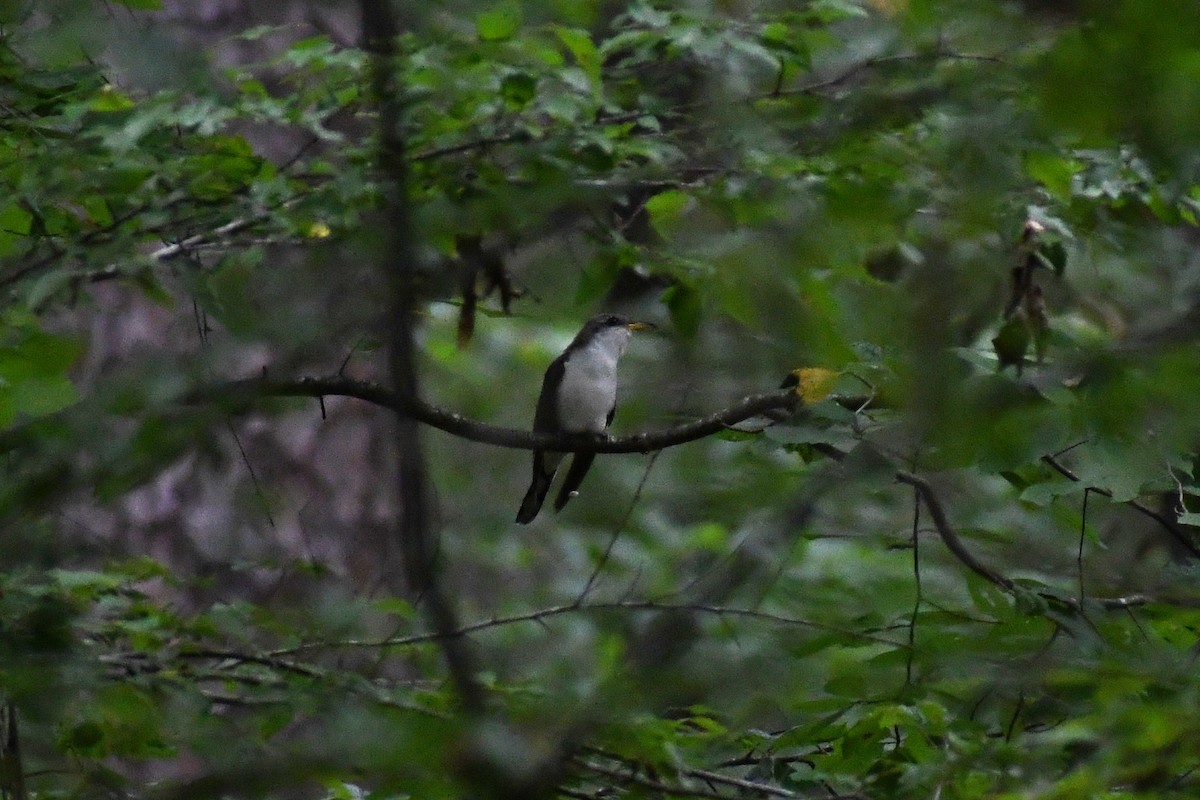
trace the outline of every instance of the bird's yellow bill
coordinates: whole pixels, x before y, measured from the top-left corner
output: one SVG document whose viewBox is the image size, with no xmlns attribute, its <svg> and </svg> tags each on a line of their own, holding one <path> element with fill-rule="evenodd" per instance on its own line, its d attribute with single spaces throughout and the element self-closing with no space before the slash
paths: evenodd
<svg viewBox="0 0 1200 800">
<path fill-rule="evenodd" d="M 645 322 L 632 322 L 627 325 L 628 329 L 632 331 L 649 330 L 653 330 L 657 327 L 651 323 Z"/>
</svg>

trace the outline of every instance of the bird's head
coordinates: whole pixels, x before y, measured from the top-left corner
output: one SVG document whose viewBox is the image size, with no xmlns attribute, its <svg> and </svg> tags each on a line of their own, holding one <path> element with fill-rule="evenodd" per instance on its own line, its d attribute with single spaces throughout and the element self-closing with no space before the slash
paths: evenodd
<svg viewBox="0 0 1200 800">
<path fill-rule="evenodd" d="M 599 346 L 615 350 L 618 355 L 623 353 L 633 332 L 654 329 L 654 325 L 650 323 L 630 320 L 623 316 L 611 313 L 604 313 L 593 317 L 586 323 L 571 345 L 572 348 Z"/>
</svg>

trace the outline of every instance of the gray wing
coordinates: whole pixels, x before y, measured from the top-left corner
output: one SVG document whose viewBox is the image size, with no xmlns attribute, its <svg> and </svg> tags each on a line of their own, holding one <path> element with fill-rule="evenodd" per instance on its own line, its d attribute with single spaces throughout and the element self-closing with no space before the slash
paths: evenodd
<svg viewBox="0 0 1200 800">
<path fill-rule="evenodd" d="M 534 430 L 540 432 L 551 432 L 560 430 L 558 417 L 557 398 L 550 387 L 560 385 L 565 371 L 565 358 L 560 355 L 548 367 L 544 377 L 541 391 L 537 403 L 534 421 Z"/>
<path fill-rule="evenodd" d="M 516 517 L 516 523 L 527 524 L 536 517 L 548 492 L 562 457 L 560 453 L 548 453 L 540 450 L 533 452 L 531 483 Z M 536 408 L 533 428 L 535 432 L 557 432 L 560 428 L 557 409 L 557 397 L 550 387 L 560 385 L 565 368 L 565 358 L 560 356 L 550 364 L 546 371 Z"/>
</svg>

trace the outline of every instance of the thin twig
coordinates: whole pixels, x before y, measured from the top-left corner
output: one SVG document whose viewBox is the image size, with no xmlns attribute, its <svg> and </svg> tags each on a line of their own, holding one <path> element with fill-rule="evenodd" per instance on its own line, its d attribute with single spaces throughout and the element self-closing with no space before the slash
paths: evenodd
<svg viewBox="0 0 1200 800">
<path fill-rule="evenodd" d="M 943 541 L 952 554 L 971 570 L 989 582 L 1009 592 L 1014 591 L 1015 585 L 1010 579 L 996 572 L 979 561 L 968 551 L 955 530 L 949 523 L 940 502 L 927 481 L 911 473 L 901 471 L 896 473 L 896 480 L 914 487 L 929 511 L 935 527 Z"/>
<path fill-rule="evenodd" d="M 515 131 L 508 134 L 482 138 L 452 145 L 435 148 L 412 155 L 409 160 L 413 163 L 418 163 L 443 157 L 489 148 L 496 145 L 515 143 L 530 140 L 530 135 L 525 131 Z"/>
<path fill-rule="evenodd" d="M 1177 497 L 1177 504 L 1174 512 L 1178 515 L 1189 513 L 1186 503 L 1184 486 L 1181 481 L 1176 475 L 1172 465 L 1168 463 L 1166 468 L 1176 487 Z"/>
<path fill-rule="evenodd" d="M 633 785 L 672 796 L 690 798 L 702 798 L 706 800 L 733 800 L 737 796 L 708 790 L 668 784 L 661 781 L 639 775 L 637 768 L 625 769 L 615 769 L 576 757 L 572 762 L 580 769 L 606 777 L 626 785 Z"/>
<path fill-rule="evenodd" d="M 951 553 L 972 571 L 1010 594 L 1017 593 L 1017 586 L 1012 580 L 978 561 L 966 548 L 958 534 L 948 521 L 941 503 L 927 481 L 911 473 L 900 471 L 895 476 L 897 481 L 911 485 L 917 489 L 933 520 L 935 528 Z M 1143 594 L 1109 598 L 1096 598 L 1097 602 L 1105 609 L 1118 610 L 1144 605 L 1150 602 L 1150 598 Z M 1060 596 L 1048 591 L 1039 591 L 1038 596 L 1046 601 L 1077 612 L 1082 612 L 1082 605 L 1074 600 Z"/>
<path fill-rule="evenodd" d="M 613 549 L 639 500 L 650 473 L 662 450 L 656 450 L 650 457 L 643 472 L 640 480 L 621 520 L 615 527 L 605 548 L 598 562 L 591 573 L 584 587 L 576 599 L 575 605 L 581 605 L 587 597 L 596 581 L 606 565 Z"/>
<path fill-rule="evenodd" d="M 1024 708 L 1025 702 L 1025 695 L 1023 690 L 1018 695 L 1018 701 L 1008 725 L 1004 737 L 1006 742 L 1011 741 L 1012 735 L 1015 729 L 1018 720 Z"/>
<path fill-rule="evenodd" d="M 1171 520 L 1164 515 L 1146 506 L 1136 499 L 1130 499 L 1124 503 L 1140 513 L 1156 521 L 1185 549 L 1194 557 L 1200 558 L 1200 549 L 1194 541 Z M 1062 475 L 1073 482 L 1083 481 L 1077 474 L 1062 464 L 1052 455 L 1044 455 L 1041 460 Z M 1091 486 L 1092 491 L 1111 499 L 1113 495 L 1111 491 L 1103 488 Z"/>
<path fill-rule="evenodd" d="M 275 522 L 266 493 L 260 481 L 253 465 L 231 418 L 226 418 L 227 429 L 234 441 L 251 480 L 254 491 L 261 504 L 270 528 L 275 529 Z"/>
<path fill-rule="evenodd" d="M 1090 439 L 1084 439 L 1074 443 L 1051 454 L 1052 457 L 1056 459 L 1077 448 L 1089 443 Z"/>
<path fill-rule="evenodd" d="M 797 796 L 794 792 L 754 781 L 723 775 L 707 770 L 696 768 L 684 768 L 680 771 L 685 775 L 716 783 L 731 786 L 750 792 L 756 792 L 771 796 L 788 798 Z"/>
<path fill-rule="evenodd" d="M 922 586 L 920 570 L 919 541 L 920 506 L 920 493 L 914 486 L 913 499 L 912 544 L 913 550 L 913 569 L 915 585 L 915 598 L 909 626 L 908 637 L 909 650 L 906 661 L 906 686 L 912 684 L 912 671 L 915 649 L 915 633 L 918 613 L 922 602 Z"/>
<path fill-rule="evenodd" d="M 638 503 L 650 474 L 662 450 L 656 450 L 651 454 L 632 497 L 619 524 L 615 527 L 612 534 L 600 559 L 590 575 L 584 588 L 576 600 L 576 604 L 581 604 L 586 598 L 607 563 L 612 551 Z M 679 405 L 685 404 L 693 387 L 689 386 L 679 399 Z"/>
<path fill-rule="evenodd" d="M 668 603 L 636 601 L 595 602 L 578 605 L 572 603 L 549 607 L 529 612 L 479 621 L 465 625 L 448 634 L 429 632 L 403 637 L 368 640 L 347 639 L 324 642 L 311 642 L 273 651 L 266 657 L 275 658 L 315 649 L 334 648 L 377 648 L 409 646 L 436 642 L 446 636 L 461 637 L 478 632 L 519 623 L 540 622 L 553 617 L 578 613 L 594 613 L 618 611 L 644 611 L 649 612 L 682 611 L 726 617 L 738 617 L 794 627 L 801 627 L 905 649 L 905 644 L 886 637 L 846 629 L 823 623 L 750 609 L 699 603 Z"/>
<path fill-rule="evenodd" d="M 1083 556 L 1089 496 L 1092 490 L 1085 487 L 1082 504 L 1081 519 L 1077 556 L 1077 574 L 1079 590 L 1078 596 L 1078 600 L 1082 607 L 1085 599 L 1085 585 L 1083 571 Z"/>
<path fill-rule="evenodd" d="M 267 655 L 260 655 L 235 651 L 207 649 L 181 650 L 176 657 L 181 660 L 223 660 L 238 663 L 258 665 L 283 672 L 288 672 L 308 678 L 322 678 L 326 677 L 325 673 L 317 668 L 285 660 L 273 654 Z"/>
<path fill-rule="evenodd" d="M 780 797 L 796 797 L 794 793 L 788 790 L 759 782 L 735 777 L 712 771 L 680 764 L 675 767 L 678 774 L 706 781 L 710 784 L 720 784 Z M 587 753 L 616 762 L 635 772 L 645 767 L 636 759 L 627 757 L 595 746 L 585 746 L 580 749 Z"/>
<path fill-rule="evenodd" d="M 811 95 L 845 82 L 859 73 L 876 66 L 891 63 L 898 63 L 931 59 L 939 60 L 943 59 L 1001 64 L 1008 64 L 1001 58 L 994 55 L 962 53 L 950 51 L 939 51 L 931 53 L 920 53 L 898 54 L 872 57 L 851 65 L 836 75 L 792 89 L 778 89 L 764 96 L 764 99 L 792 95 Z"/>
</svg>

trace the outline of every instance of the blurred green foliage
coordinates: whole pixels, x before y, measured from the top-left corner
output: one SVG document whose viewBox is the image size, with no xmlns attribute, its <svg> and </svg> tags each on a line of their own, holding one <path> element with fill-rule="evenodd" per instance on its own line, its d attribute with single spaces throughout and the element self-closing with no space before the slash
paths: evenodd
<svg viewBox="0 0 1200 800">
<path fill-rule="evenodd" d="M 440 563 L 487 687 L 488 717 L 465 716 L 414 598 L 379 596 L 325 563 L 273 554 L 230 571 L 287 570 L 311 589 L 296 597 L 247 596 L 179 564 L 88 543 L 69 518 L 81 507 L 111 507 L 188 455 L 212 456 L 231 419 L 190 392 L 225 378 L 228 365 L 163 338 L 114 371 L 85 370 L 101 288 L 139 296 L 211 339 L 266 347 L 274 374 L 329 374 L 376 349 L 379 178 L 367 54 L 332 35 L 265 26 L 240 33 L 256 58 L 193 75 L 169 60 L 146 75 L 152 42 L 129 37 L 101 3 L 0 3 L 0 554 L 0 688 L 16 709 L 29 791 L 39 797 L 99 796 L 560 797 L 1149 798 L 1196 796 L 1200 753 L 1196 570 L 1200 236 L 1200 12 L 1192 2 L 971 3 L 913 0 L 705 3 L 440 3 L 410 13 L 398 70 L 423 292 L 423 380 L 428 399 L 472 417 L 528 426 L 543 367 L 598 305 L 624 303 L 666 332 L 635 344 L 624 365 L 619 432 L 664 425 L 773 386 L 801 365 L 838 375 L 831 397 L 796 414 L 650 456 L 602 456 L 578 501 L 527 530 L 509 524 L 527 473 L 526 456 L 431 433 L 430 477 L 440 493 Z M 468 241 L 483 242 L 493 270 L 463 283 Z M 120 0 L 120 19 L 150 25 L 158 0 Z M 943 544 L 954 538 L 1003 579 L 987 581 Z M 938 504 L 919 503 L 897 471 L 926 475 Z M 266 478 L 243 515 L 285 504 Z"/>
</svg>

